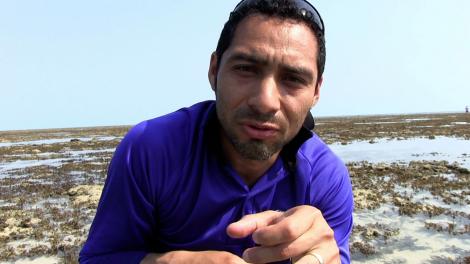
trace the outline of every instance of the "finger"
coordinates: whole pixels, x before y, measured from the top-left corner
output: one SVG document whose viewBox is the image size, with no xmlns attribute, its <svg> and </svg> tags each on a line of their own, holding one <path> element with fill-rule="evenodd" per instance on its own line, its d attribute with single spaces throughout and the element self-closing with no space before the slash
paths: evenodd
<svg viewBox="0 0 470 264">
<path fill-rule="evenodd" d="M 242 238 L 252 234 L 254 232 L 260 228 L 265 227 L 272 223 L 278 217 L 282 216 L 282 212 L 274 211 L 265 211 L 257 214 L 246 215 L 240 220 L 229 225 L 226 230 L 228 235 L 233 238 Z"/>
<path fill-rule="evenodd" d="M 279 217 L 274 221 L 275 223 L 256 230 L 253 234 L 253 240 L 258 244 L 264 246 L 272 246 L 277 245 L 295 240 L 312 228 L 313 223 L 317 217 L 321 214 L 319 210 L 312 207 L 296 207 L 284 213 L 283 217 Z"/>
<path fill-rule="evenodd" d="M 296 257 L 302 255 L 311 250 L 314 246 L 319 244 L 326 237 L 322 236 L 319 236 L 318 233 L 309 230 L 294 241 L 273 246 L 263 246 L 250 248 L 244 251 L 243 255 L 243 259 L 248 262 L 261 263 L 280 261 L 287 259 Z"/>
<path fill-rule="evenodd" d="M 295 264 L 320 264 L 324 263 L 335 264 L 341 264 L 341 261 L 339 251 L 336 247 L 336 249 L 331 248 L 328 250 L 317 250 L 311 251 L 308 253 L 298 258 L 292 259 L 292 263 Z"/>
<path fill-rule="evenodd" d="M 174 257 L 163 262 L 167 263 L 169 262 L 174 263 L 172 262 L 185 263 L 220 263 L 243 264 L 249 264 L 238 256 L 233 254 L 229 252 L 221 251 L 209 251 L 196 251 L 192 252 L 192 251 L 187 252 L 187 257 L 183 259 L 179 258 L 174 258 Z"/>
<path fill-rule="evenodd" d="M 320 264 L 320 263 L 317 258 L 309 254 L 307 254 L 298 259 L 299 260 L 292 261 L 293 264 Z"/>
</svg>

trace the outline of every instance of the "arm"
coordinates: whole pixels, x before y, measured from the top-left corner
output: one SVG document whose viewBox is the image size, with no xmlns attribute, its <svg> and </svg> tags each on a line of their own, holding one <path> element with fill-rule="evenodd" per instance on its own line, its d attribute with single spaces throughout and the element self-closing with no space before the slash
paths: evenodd
<svg viewBox="0 0 470 264">
<path fill-rule="evenodd" d="M 90 229 L 88 238 L 79 256 L 80 263 L 137 263 L 147 254 L 151 240 L 154 220 L 154 210 L 149 193 L 149 185 L 146 180 L 146 173 L 140 164 L 144 162 L 144 151 L 135 141 L 138 130 L 133 129 L 123 140 L 117 148 L 109 167 L 108 174 L 93 223 Z"/>
<path fill-rule="evenodd" d="M 191 251 L 174 251 L 163 254 L 149 254 L 144 258 L 140 264 L 184 264 L 188 263 L 197 264 L 217 264 L 221 263 L 234 264 L 247 264 L 244 260 L 235 255 L 228 252 L 218 251 L 201 251 L 197 252 Z"/>
<path fill-rule="evenodd" d="M 108 175 L 94 220 L 89 232 L 89 236 L 80 254 L 79 263 L 165 263 L 223 263 L 246 264 L 241 258 L 228 252 L 216 251 L 203 251 L 199 252 L 181 251 L 174 251 L 163 254 L 152 254 L 156 250 L 152 246 L 157 227 L 153 225 L 157 222 L 154 206 L 156 199 L 152 194 L 152 185 L 148 180 L 146 165 L 148 161 L 146 146 L 138 140 L 140 127 L 138 126 L 130 131 L 117 148 L 108 170 Z"/>
</svg>

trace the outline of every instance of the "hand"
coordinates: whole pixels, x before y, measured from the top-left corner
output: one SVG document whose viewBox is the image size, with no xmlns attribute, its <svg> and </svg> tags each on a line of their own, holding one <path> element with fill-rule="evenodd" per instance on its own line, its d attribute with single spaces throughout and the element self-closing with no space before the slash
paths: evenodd
<svg viewBox="0 0 470 264">
<path fill-rule="evenodd" d="M 247 264 L 244 260 L 237 256 L 228 252 L 220 251 L 173 251 L 163 254 L 148 254 L 141 262 L 141 264 L 184 264 L 188 263 L 195 264 L 217 264 L 221 263 L 236 264 Z"/>
<path fill-rule="evenodd" d="M 308 253 L 313 252 L 320 255 L 326 263 L 340 263 L 339 251 L 334 237 L 334 233 L 325 220 L 319 210 L 311 206 L 304 205 L 292 208 L 286 212 L 272 211 L 267 211 L 255 214 L 245 216 L 237 222 L 230 224 L 227 228 L 228 235 L 234 238 L 242 238 L 251 235 L 255 243 L 260 246 L 247 249 L 243 254 L 243 258 L 246 262 L 257 263 L 265 263 L 285 260 L 291 258 L 296 264 L 319 263 L 317 259 Z"/>
</svg>

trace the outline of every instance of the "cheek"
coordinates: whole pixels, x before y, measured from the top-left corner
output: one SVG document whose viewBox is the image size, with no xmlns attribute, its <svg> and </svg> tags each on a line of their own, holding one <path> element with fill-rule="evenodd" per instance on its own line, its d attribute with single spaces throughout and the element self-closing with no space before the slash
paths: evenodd
<svg viewBox="0 0 470 264">
<path fill-rule="evenodd" d="M 293 132 L 295 135 L 303 124 L 306 116 L 310 110 L 313 100 L 292 100 L 289 104 L 290 106 L 289 111 L 286 112 L 286 116 L 290 124 L 290 129 L 292 134 Z"/>
<path fill-rule="evenodd" d="M 223 89 L 226 87 L 221 86 L 217 88 L 216 95 L 216 100 L 217 110 L 219 114 L 219 118 L 221 118 L 228 122 L 233 119 L 233 116 L 237 108 L 237 99 L 235 95 L 226 89 Z"/>
<path fill-rule="evenodd" d="M 229 85 L 219 82 L 219 86 L 217 87 L 216 96 L 216 100 L 219 101 L 222 106 L 226 109 L 232 109 L 227 111 L 229 111 L 234 110 L 239 107 L 243 103 L 246 98 L 242 91 L 243 91 L 242 87 L 235 85 Z"/>
<path fill-rule="evenodd" d="M 315 97 L 313 93 L 309 92 L 301 92 L 303 93 L 299 93 L 291 95 L 285 96 L 283 101 L 286 106 L 286 107 L 290 107 L 291 111 L 297 113 L 297 114 L 301 113 L 305 113 L 310 110 L 314 102 Z"/>
</svg>

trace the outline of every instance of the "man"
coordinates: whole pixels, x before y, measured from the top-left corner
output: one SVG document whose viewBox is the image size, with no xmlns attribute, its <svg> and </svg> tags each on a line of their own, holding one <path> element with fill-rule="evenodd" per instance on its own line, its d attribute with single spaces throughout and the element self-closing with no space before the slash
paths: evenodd
<svg viewBox="0 0 470 264">
<path fill-rule="evenodd" d="M 318 137 L 303 125 L 310 118 L 309 111 L 318 101 L 325 60 L 324 24 L 315 8 L 303 0 L 243 0 L 233 11 L 221 34 L 217 48 L 210 61 L 209 80 L 216 97 L 215 101 L 203 102 L 167 115 L 140 123 L 130 130 L 117 149 L 110 166 L 105 186 L 89 236 L 80 256 L 81 263 L 292 263 L 349 263 L 348 239 L 352 226 L 352 193 L 347 169 Z"/>
</svg>

